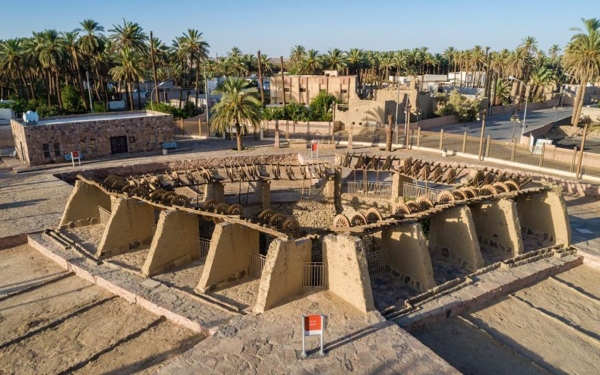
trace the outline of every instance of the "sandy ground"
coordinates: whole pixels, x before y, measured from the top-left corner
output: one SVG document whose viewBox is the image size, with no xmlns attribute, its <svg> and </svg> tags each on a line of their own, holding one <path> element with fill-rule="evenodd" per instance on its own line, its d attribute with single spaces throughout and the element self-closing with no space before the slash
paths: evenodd
<svg viewBox="0 0 600 375">
<path fill-rule="evenodd" d="M 205 259 L 198 259 L 200 260 L 195 260 L 189 263 L 155 276 L 153 278 L 169 286 L 172 286 L 194 294 L 194 288 L 198 283 L 202 274 L 205 262 Z"/>
<path fill-rule="evenodd" d="M 203 339 L 202 336 L 166 321 L 137 306 L 133 305 L 74 275 L 70 275 L 32 290 L 9 296 L 0 302 L 0 374 L 53 374 L 65 371 L 86 374 L 117 374 L 150 373 L 156 370 L 163 361 L 188 349 Z M 3 269 L 0 287 L 2 291 L 15 291 L 16 286 L 35 284 L 66 273 L 62 269 L 26 245 L 0 251 L 0 265 Z"/>
<path fill-rule="evenodd" d="M 600 288 L 597 282 L 600 273 L 585 266 L 580 266 L 527 288 L 519 291 L 478 310 L 412 332 L 416 337 L 464 374 L 505 374 L 562 373 L 595 374 L 600 366 Z"/>
<path fill-rule="evenodd" d="M 237 281 L 227 285 L 225 289 L 217 290 L 210 293 L 213 296 L 237 307 L 242 310 L 251 310 L 255 304 L 258 293 L 260 278 L 252 277 L 246 277 Z"/>
</svg>

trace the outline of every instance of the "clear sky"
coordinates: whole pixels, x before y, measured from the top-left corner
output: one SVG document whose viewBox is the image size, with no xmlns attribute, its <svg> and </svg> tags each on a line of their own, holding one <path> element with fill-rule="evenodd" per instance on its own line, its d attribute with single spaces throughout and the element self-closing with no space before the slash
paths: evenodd
<svg viewBox="0 0 600 375">
<path fill-rule="evenodd" d="M 600 7 L 597 0 L 498 0 L 431 0 L 427 1 L 387 0 L 302 1 L 268 0 L 145 0 L 30 0 L 26 1 L 0 0 L 0 39 L 29 36 L 33 30 L 56 29 L 60 31 L 69 31 L 78 27 L 81 20 L 93 19 L 108 29 L 125 19 L 136 22 L 169 45 L 175 36 L 180 35 L 189 28 L 199 29 L 209 43 L 211 56 L 224 54 L 236 45 L 246 53 L 255 53 L 259 49 L 271 57 L 281 55 L 288 56 L 291 47 L 297 44 L 324 52 L 335 47 L 346 50 L 354 47 L 382 51 L 427 46 L 432 53 L 441 52 L 450 45 L 463 50 L 477 45 L 489 46 L 494 50 L 516 47 L 525 36 L 534 36 L 545 51 L 554 43 L 564 47 L 573 33 L 569 28 L 581 26 L 581 18 L 600 18 Z"/>
</svg>

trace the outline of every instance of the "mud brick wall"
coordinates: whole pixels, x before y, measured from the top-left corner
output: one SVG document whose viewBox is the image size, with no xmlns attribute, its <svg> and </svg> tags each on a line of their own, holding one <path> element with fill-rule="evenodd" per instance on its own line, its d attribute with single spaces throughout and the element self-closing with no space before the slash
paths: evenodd
<svg viewBox="0 0 600 375">
<path fill-rule="evenodd" d="M 82 152 L 84 160 L 110 156 L 111 152 L 110 137 L 127 136 L 127 149 L 129 153 L 150 151 L 160 149 L 162 142 L 173 140 L 173 122 L 172 115 L 153 113 L 155 115 L 132 118 L 122 118 L 90 120 L 90 116 L 85 117 L 85 121 L 60 123 L 45 125 L 24 125 L 17 121 L 11 121 L 16 146 L 23 145 L 23 155 L 25 162 L 29 165 L 36 165 L 57 162 L 65 162 L 64 155 L 77 150 Z M 44 157 L 43 144 L 48 144 L 50 148 L 50 157 Z M 60 155 L 55 155 L 54 143 L 60 143 Z"/>
</svg>

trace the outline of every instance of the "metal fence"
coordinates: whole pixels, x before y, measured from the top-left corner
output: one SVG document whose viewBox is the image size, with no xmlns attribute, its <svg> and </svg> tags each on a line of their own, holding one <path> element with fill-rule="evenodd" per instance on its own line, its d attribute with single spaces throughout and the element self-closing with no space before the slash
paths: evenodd
<svg viewBox="0 0 600 375">
<path fill-rule="evenodd" d="M 470 136 L 466 131 L 458 134 L 441 131 L 439 132 L 423 131 L 418 127 L 416 130 L 411 130 L 408 135 L 408 144 L 413 147 L 420 147 L 441 150 L 445 149 L 450 153 L 455 152 L 476 155 L 481 159 L 491 158 L 515 162 L 537 167 L 545 167 L 567 172 L 576 172 L 579 159 L 582 156 L 581 174 L 600 177 L 600 154 L 585 152 L 581 155 L 577 147 L 570 149 L 548 144 L 534 148 L 519 143 L 517 139 L 513 141 L 492 140 L 489 135 Z M 368 135 L 352 136 L 352 142 L 364 142 L 375 144 L 382 141 L 379 137 L 372 137 Z M 339 132 L 336 136 L 336 140 L 348 140 L 348 132 Z M 398 143 L 405 144 L 407 139 L 403 134 L 393 140 Z"/>
<path fill-rule="evenodd" d="M 251 256 L 250 274 L 257 277 L 261 277 L 262 273 L 266 260 L 266 256 L 256 253 L 252 253 Z"/>
<path fill-rule="evenodd" d="M 303 274 L 302 287 L 328 287 L 327 272 L 327 267 L 324 263 L 320 262 L 305 262 L 303 266 Z"/>
<path fill-rule="evenodd" d="M 389 259 L 389 253 L 387 249 L 377 250 L 379 251 L 370 252 L 366 253 L 366 257 L 368 265 L 369 275 L 373 276 L 380 273 L 386 272 Z"/>
<path fill-rule="evenodd" d="M 205 259 L 208 255 L 208 254 L 210 247 L 210 239 L 200 238 L 199 239 L 198 247 L 199 253 L 199 258 L 201 259 Z"/>
<path fill-rule="evenodd" d="M 174 120 L 174 134 L 177 136 L 209 136 L 211 135 L 209 127 L 207 122 L 202 122 L 199 120 L 186 120 L 180 119 L 178 120 Z"/>
<path fill-rule="evenodd" d="M 436 202 L 436 198 L 439 193 L 444 190 L 432 188 L 416 184 L 408 183 L 403 183 L 403 190 L 402 197 L 409 197 L 414 198 L 422 196 L 426 196 L 434 202 Z"/>
<path fill-rule="evenodd" d="M 383 181 L 345 181 L 342 187 L 342 191 L 345 193 L 353 194 L 370 195 L 384 197 L 391 197 L 392 183 Z"/>
<path fill-rule="evenodd" d="M 303 200 L 317 200 L 321 199 L 325 196 L 323 192 L 324 187 L 310 187 L 306 188 L 291 188 L 287 189 L 271 190 L 271 202 L 291 202 Z"/>
</svg>

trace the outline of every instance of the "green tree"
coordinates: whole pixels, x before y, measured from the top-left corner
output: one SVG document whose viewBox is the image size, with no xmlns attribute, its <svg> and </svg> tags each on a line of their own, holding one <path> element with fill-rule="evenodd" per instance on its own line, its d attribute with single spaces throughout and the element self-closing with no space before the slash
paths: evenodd
<svg viewBox="0 0 600 375">
<path fill-rule="evenodd" d="M 122 81 L 128 86 L 129 97 L 130 101 L 130 109 L 134 110 L 133 93 L 132 95 L 133 89 L 132 82 L 141 80 L 143 77 L 143 71 L 141 68 L 141 59 L 131 48 L 124 48 L 116 58 L 118 65 L 109 70 L 109 72 L 115 80 Z"/>
<path fill-rule="evenodd" d="M 434 113 L 439 116 L 455 115 L 458 122 L 466 122 L 473 121 L 479 111 L 481 103 L 481 100 L 477 99 L 469 99 L 460 94 L 458 90 L 453 90 L 450 94 L 447 101 Z"/>
<path fill-rule="evenodd" d="M 312 99 L 309 106 L 312 120 L 319 121 L 332 121 L 332 109 L 333 103 L 337 102 L 337 99 L 333 96 L 322 90 L 319 94 Z"/>
<path fill-rule="evenodd" d="M 242 124 L 248 123 L 254 128 L 259 126 L 262 116 L 262 104 L 257 90 L 250 87 L 250 83 L 242 79 L 230 77 L 229 79 L 221 83 L 214 92 L 222 96 L 221 100 L 212 108 L 213 113 L 211 129 L 216 131 L 223 132 L 230 126 L 234 125 L 236 130 L 237 144 L 238 151 L 243 151 L 242 138 Z"/>
</svg>

